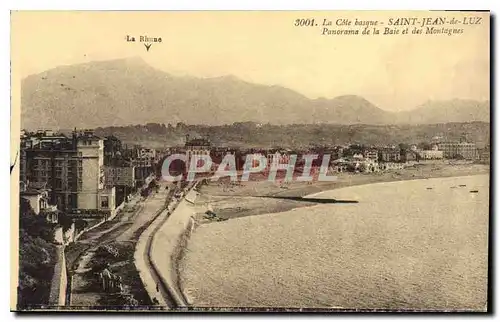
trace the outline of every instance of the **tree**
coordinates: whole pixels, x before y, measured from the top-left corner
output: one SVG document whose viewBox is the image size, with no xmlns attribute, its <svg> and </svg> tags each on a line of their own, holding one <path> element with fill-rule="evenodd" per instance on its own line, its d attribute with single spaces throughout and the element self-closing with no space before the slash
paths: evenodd
<svg viewBox="0 0 500 322">
<path fill-rule="evenodd" d="M 74 220 L 65 213 L 61 212 L 58 215 L 58 222 L 63 228 L 63 230 L 65 230 L 69 229 L 74 222 Z"/>
<path fill-rule="evenodd" d="M 48 304 L 51 280 L 56 259 L 56 251 L 55 246 L 51 243 L 53 239 L 53 224 L 48 223 L 43 215 L 36 215 L 27 199 L 20 198 L 19 237 L 19 276 L 18 299 L 18 308 L 24 308 L 33 305 Z"/>
<path fill-rule="evenodd" d="M 401 143 L 398 145 L 400 150 L 403 151 L 407 151 L 409 149 L 409 145 L 405 143 Z"/>
<path fill-rule="evenodd" d="M 37 215 L 32 208 L 28 200 L 20 197 L 20 215 L 19 219 L 20 229 L 22 229 L 29 235 L 35 238 L 39 237 L 48 242 L 52 242 L 53 238 L 53 231 L 55 224 L 47 223 L 45 216 L 41 215 Z"/>
<path fill-rule="evenodd" d="M 423 150 L 429 150 L 431 149 L 431 145 L 429 143 L 425 142 L 420 142 L 418 145 L 419 148 Z"/>
<path fill-rule="evenodd" d="M 75 221 L 75 228 L 77 231 L 81 231 L 85 229 L 88 225 L 88 222 L 82 219 L 79 219 Z"/>
</svg>

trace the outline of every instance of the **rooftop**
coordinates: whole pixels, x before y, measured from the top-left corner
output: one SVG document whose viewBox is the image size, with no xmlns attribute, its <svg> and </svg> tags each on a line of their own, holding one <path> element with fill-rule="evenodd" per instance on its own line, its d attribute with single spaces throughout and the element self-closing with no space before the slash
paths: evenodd
<svg viewBox="0 0 500 322">
<path fill-rule="evenodd" d="M 188 140 L 186 141 L 185 146 L 207 146 L 207 147 L 211 145 L 209 140 L 207 139 L 201 138 L 197 138 L 199 139 L 194 139 Z"/>
</svg>

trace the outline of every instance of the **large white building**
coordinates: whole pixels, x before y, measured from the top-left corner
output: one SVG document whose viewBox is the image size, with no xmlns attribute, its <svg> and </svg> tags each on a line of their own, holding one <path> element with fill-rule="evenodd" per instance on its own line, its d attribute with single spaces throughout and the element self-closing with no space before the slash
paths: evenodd
<svg viewBox="0 0 500 322">
<path fill-rule="evenodd" d="M 457 158 L 461 158 L 469 160 L 474 160 L 478 158 L 478 149 L 474 143 L 464 142 L 440 142 L 438 145 L 438 149 L 443 152 L 444 158 L 448 158 L 450 159 Z"/>
<path fill-rule="evenodd" d="M 105 187 L 104 150 L 104 140 L 94 135 L 92 131 L 84 131 L 76 134 L 77 148 L 78 154 L 82 161 L 82 165 L 81 188 L 78 193 L 78 210 L 88 213 L 95 213 L 99 216 L 102 215 L 106 217 L 114 216 L 115 212 L 116 204 L 115 206 L 116 191 L 115 187 Z"/>
<path fill-rule="evenodd" d="M 423 150 L 419 152 L 420 157 L 424 160 L 434 160 L 443 159 L 444 155 L 444 153 L 443 151 L 435 150 Z"/>
<path fill-rule="evenodd" d="M 56 206 L 49 204 L 49 199 L 48 190 L 43 188 L 26 190 L 24 182 L 20 186 L 20 196 L 25 199 L 28 200 L 35 214 L 37 215 L 44 214 L 48 222 L 54 223 L 58 223 L 58 210 Z"/>
<path fill-rule="evenodd" d="M 104 189 L 104 141 L 100 138 L 96 136 L 91 132 L 84 131 L 77 136 L 77 151 L 79 156 L 82 160 L 82 166 L 81 189 L 78 195 L 78 209 L 98 209 L 99 201 L 99 192 Z"/>
<path fill-rule="evenodd" d="M 187 135 L 186 138 L 185 148 L 185 152 L 187 157 L 187 166 L 189 166 L 192 158 L 210 156 L 211 144 L 209 140 L 204 138 L 193 139 L 189 140 L 189 135 Z"/>
<path fill-rule="evenodd" d="M 151 167 L 157 162 L 159 158 L 156 150 L 155 149 L 151 149 L 140 147 L 142 148 L 137 148 L 136 153 L 136 155 L 132 161 L 132 165 L 138 167 Z"/>
</svg>

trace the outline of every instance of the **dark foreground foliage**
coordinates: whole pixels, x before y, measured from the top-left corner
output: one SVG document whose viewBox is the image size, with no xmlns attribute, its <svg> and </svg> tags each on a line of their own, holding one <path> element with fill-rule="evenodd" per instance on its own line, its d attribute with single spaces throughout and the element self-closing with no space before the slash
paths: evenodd
<svg viewBox="0 0 500 322">
<path fill-rule="evenodd" d="M 32 209 L 28 201 L 21 198 L 20 203 L 19 252 L 19 274 L 18 297 L 18 308 L 21 309 L 42 304 L 48 304 L 51 283 L 54 267 L 57 260 L 56 250 L 56 246 L 52 244 L 54 224 L 48 224 L 43 216 L 37 216 Z"/>
</svg>

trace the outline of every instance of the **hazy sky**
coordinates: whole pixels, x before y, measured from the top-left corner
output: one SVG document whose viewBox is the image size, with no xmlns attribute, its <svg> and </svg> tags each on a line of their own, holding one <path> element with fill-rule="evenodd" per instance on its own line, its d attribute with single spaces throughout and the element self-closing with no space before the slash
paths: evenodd
<svg viewBox="0 0 500 322">
<path fill-rule="evenodd" d="M 58 66 L 100 60 L 139 56 L 153 66 L 175 75 L 190 75 L 200 77 L 213 77 L 231 74 L 250 82 L 285 86 L 312 98 L 323 97 L 332 98 L 339 95 L 354 94 L 363 96 L 381 108 L 392 111 L 410 109 L 428 100 L 459 98 L 485 100 L 490 96 L 489 31 L 489 17 L 488 13 L 388 12 L 226 12 L 18 12 L 12 14 L 12 64 L 13 80 Z M 380 20 L 388 24 L 388 18 L 409 17 L 434 17 L 439 16 L 463 20 L 464 16 L 483 17 L 480 25 L 457 27 L 465 29 L 462 35 L 425 35 L 355 36 L 321 35 L 322 27 L 294 27 L 294 20 L 300 18 L 313 18 L 320 26 L 325 18 L 334 22 L 338 19 Z M 153 44 L 148 53 L 140 42 L 130 43 L 125 41 L 126 35 L 136 36 L 162 37 L 162 44 Z"/>
</svg>

